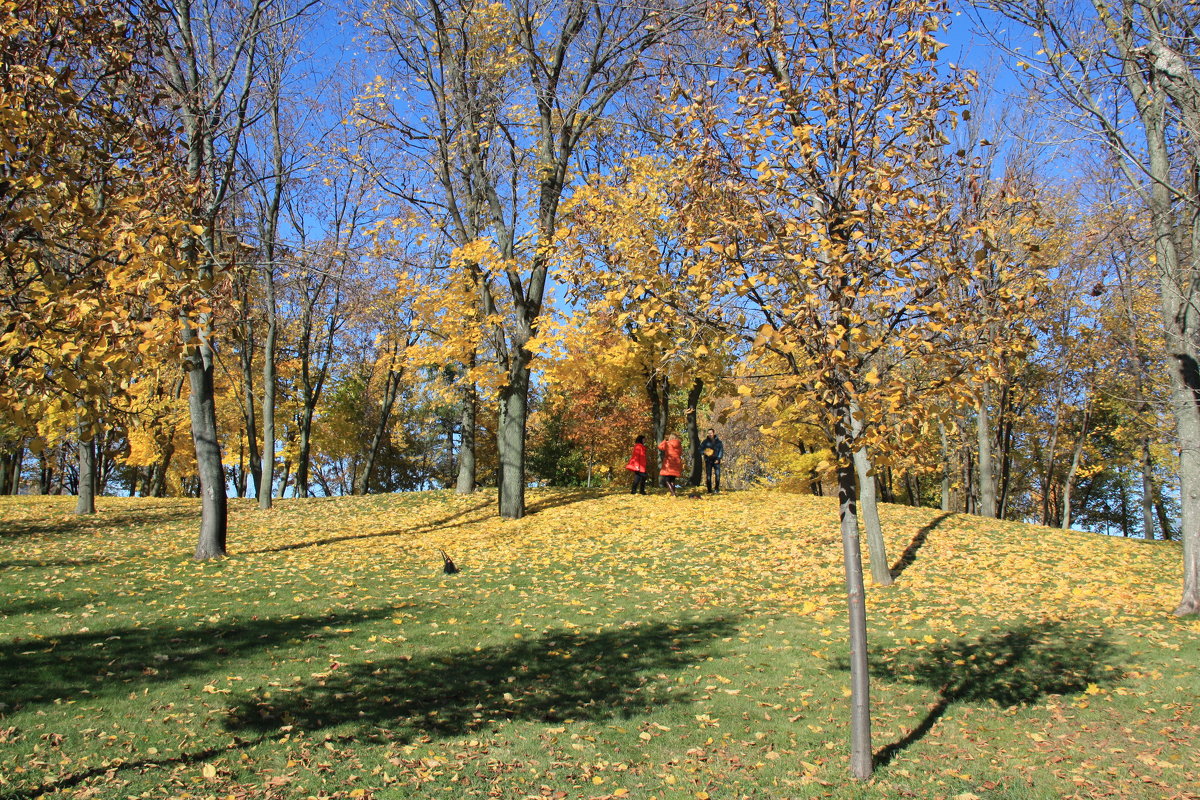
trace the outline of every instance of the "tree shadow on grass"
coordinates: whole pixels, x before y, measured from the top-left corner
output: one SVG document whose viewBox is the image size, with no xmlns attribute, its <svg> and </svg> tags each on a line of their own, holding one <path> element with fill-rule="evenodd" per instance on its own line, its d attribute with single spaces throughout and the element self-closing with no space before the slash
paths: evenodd
<svg viewBox="0 0 1200 800">
<path fill-rule="evenodd" d="M 590 634 L 556 629 L 532 640 L 518 640 L 477 650 L 467 649 L 354 664 L 319 675 L 315 681 L 293 690 L 249 694 L 230 707 L 227 728 L 240 734 L 264 733 L 286 726 L 310 732 L 348 724 L 367 731 L 370 737 L 408 740 L 417 736 L 452 737 L 510 719 L 552 722 L 627 717 L 688 699 L 687 690 L 661 678 L 659 674 L 704 659 L 714 640 L 734 634 L 735 620 L 722 617 L 691 622 L 631 624 L 616 630 Z"/>
<path fill-rule="evenodd" d="M 890 570 L 892 578 L 899 577 L 916 559 L 919 552 L 926 542 L 930 533 L 950 517 L 951 513 L 942 513 L 918 531 L 899 558 L 892 566 Z"/>
<path fill-rule="evenodd" d="M 531 501 L 526 510 L 528 514 L 534 514 L 554 508 L 562 507 L 585 501 L 599 498 L 613 493 L 611 489 L 603 488 L 592 488 L 563 491 Z"/>
<path fill-rule="evenodd" d="M 436 520 L 396 530 L 337 536 L 261 549 L 242 551 L 239 555 L 248 555 L 276 553 L 329 545 L 352 541 L 402 536 L 411 536 L 462 526 L 479 520 L 470 520 L 451 525 L 450 523 L 476 512 L 490 507 L 492 502 L 479 503 Z"/>
<path fill-rule="evenodd" d="M 0 539 L 12 539 L 29 536 L 49 535 L 73 536 L 94 534 L 101 530 L 115 528 L 128 528 L 136 526 L 156 526 L 198 519 L 198 507 L 194 509 L 160 508 L 107 510 L 101 509 L 94 515 L 69 515 L 62 510 L 60 518 L 41 518 L 30 521 L 7 520 L 0 522 Z"/>
<path fill-rule="evenodd" d="M 1046 620 L 992 633 L 973 639 L 964 639 L 912 653 L 912 657 L 889 660 L 872 658 L 871 670 L 876 676 L 891 680 L 919 683 L 937 690 L 940 697 L 916 728 L 899 740 L 883 747 L 875 756 L 877 766 L 885 766 L 899 753 L 925 736 L 954 703 L 993 703 L 1005 707 L 1034 703 L 1048 695 L 1076 693 L 1085 690 L 1089 684 L 1112 685 L 1121 679 L 1124 671 L 1115 663 L 1121 653 L 1102 632 L 1073 626 L 1057 620 Z"/>
<path fill-rule="evenodd" d="M 510 644 L 342 666 L 291 692 L 281 686 L 274 697 L 261 692 L 250 693 L 230 707 L 226 726 L 234 735 L 229 743 L 177 754 L 115 763 L 64 775 L 40 785 L 0 794 L 0 800 L 23 800 L 75 787 L 85 782 L 129 769 L 168 768 L 199 763 L 272 740 L 286 724 L 309 732 L 349 723 L 361 730 L 334 738 L 343 741 L 365 738 L 407 741 L 418 735 L 453 736 L 506 719 L 553 721 L 625 717 L 691 698 L 687 690 L 659 677 L 659 673 L 705 659 L 713 642 L 736 631 L 735 620 L 723 617 L 692 622 L 632 624 L 617 630 L 594 634 L 555 630 L 535 640 L 517 640 Z"/>
<path fill-rule="evenodd" d="M 0 710 L 8 712 L 32 705 L 51 703 L 60 698 L 78 700 L 82 692 L 95 697 L 116 693 L 128 693 L 134 686 L 177 680 L 226 668 L 231 661 L 256 654 L 264 648 L 286 644 L 297 638 L 310 639 L 338 635 L 324 628 L 344 627 L 389 616 L 394 609 L 380 608 L 351 613 L 235 621 L 180 630 L 177 623 L 168 622 L 141 627 L 129 627 L 0 642 L 0 660 L 5 674 L 14 678 L 0 683 Z"/>
</svg>

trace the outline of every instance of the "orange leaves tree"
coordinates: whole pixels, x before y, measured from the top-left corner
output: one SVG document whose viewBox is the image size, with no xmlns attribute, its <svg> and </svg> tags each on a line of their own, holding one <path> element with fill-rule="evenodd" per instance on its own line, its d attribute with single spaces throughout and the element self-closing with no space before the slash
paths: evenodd
<svg viewBox="0 0 1200 800">
<path fill-rule="evenodd" d="M 715 96 L 689 95 L 683 109 L 682 144 L 688 160 L 682 174 L 689 234 L 707 248 L 686 274 L 696 307 L 746 342 L 760 378 L 752 385 L 764 405 L 817 419 L 829 435 L 836 474 L 850 616 L 852 704 L 851 774 L 861 780 L 872 773 L 864 595 L 857 517 L 854 452 L 865 443 L 883 443 L 874 424 L 886 414 L 912 406 L 917 389 L 901 367 L 905 364 L 948 362 L 929 374 L 947 376 L 920 386 L 923 393 L 947 390 L 962 372 L 953 365 L 968 363 L 981 323 L 952 299 L 966 295 L 974 277 L 973 259 L 954 259 L 951 245 L 958 233 L 937 178 L 953 165 L 944 131 L 964 101 L 970 78 L 937 66 L 943 4 L 926 0 L 904 0 L 884 6 L 852 2 L 815 3 L 766 1 L 727 5 L 717 19 L 736 56 Z M 881 537 L 872 548 L 872 562 L 881 583 L 890 582 Z"/>
<path fill-rule="evenodd" d="M 0 22 L 0 249 L 0 414 L 26 434 L 31 434 L 38 419 L 52 413 L 75 413 L 83 473 L 91 472 L 92 442 L 101 416 L 129 386 L 128 378 L 141 355 L 137 344 L 170 335 L 158 312 L 173 305 L 168 293 L 174 248 L 182 228 L 171 210 L 179 208 L 180 185 L 166 161 L 166 136 L 152 124 L 133 63 L 146 49 L 137 29 L 126 21 L 115 3 L 19 1 L 6 7 Z M 90 474 L 82 474 L 79 512 L 93 511 Z"/>
</svg>

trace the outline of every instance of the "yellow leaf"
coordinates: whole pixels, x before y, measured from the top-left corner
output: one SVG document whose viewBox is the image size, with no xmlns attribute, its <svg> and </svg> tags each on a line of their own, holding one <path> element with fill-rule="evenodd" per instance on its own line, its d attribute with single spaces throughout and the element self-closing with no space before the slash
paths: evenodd
<svg viewBox="0 0 1200 800">
<path fill-rule="evenodd" d="M 214 779 L 216 776 L 216 767 L 211 764 L 206 764 L 201 768 L 202 776 L 207 779 Z"/>
</svg>

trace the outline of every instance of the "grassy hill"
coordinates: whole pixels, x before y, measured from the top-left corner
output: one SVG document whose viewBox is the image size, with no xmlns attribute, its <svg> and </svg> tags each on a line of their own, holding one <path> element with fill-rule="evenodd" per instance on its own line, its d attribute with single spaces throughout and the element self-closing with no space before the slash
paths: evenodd
<svg viewBox="0 0 1200 800">
<path fill-rule="evenodd" d="M 95 518 L 74 518 L 72 498 L 0 498 L 0 800 L 50 793 L 79 797 L 348 798 L 456 797 L 647 798 L 1200 798 L 1200 621 L 1171 617 L 1178 593 L 1179 548 L 896 506 L 882 509 L 897 584 L 868 590 L 876 778 L 865 786 L 848 781 L 844 600 L 835 504 L 827 499 L 769 493 L 736 493 L 697 500 L 547 490 L 530 494 L 531 515 L 517 522 L 497 519 L 494 493 L 459 498 L 448 492 L 281 502 L 269 512 L 240 500 L 231 504 L 230 559 L 203 564 L 190 560 L 199 513 L 196 501 L 100 498 Z M 441 572 L 441 547 L 463 568 L 456 576 Z"/>
</svg>

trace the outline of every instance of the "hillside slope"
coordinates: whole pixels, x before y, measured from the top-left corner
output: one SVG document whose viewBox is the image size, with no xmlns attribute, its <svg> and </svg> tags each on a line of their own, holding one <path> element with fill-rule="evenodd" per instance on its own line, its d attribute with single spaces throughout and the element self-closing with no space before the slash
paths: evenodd
<svg viewBox="0 0 1200 800">
<path fill-rule="evenodd" d="M 96 518 L 75 519 L 70 498 L 0 498 L 0 662 L 24 678 L 0 696 L 0 799 L 60 789 L 87 796 L 382 797 L 421 796 L 710 797 L 1198 797 L 1200 623 L 1171 617 L 1178 588 L 1178 547 L 895 506 L 881 510 L 897 585 L 868 588 L 877 776 L 867 788 L 848 785 L 841 550 L 833 501 L 770 493 L 736 493 L 697 500 L 591 492 L 531 492 L 529 517 L 516 522 L 497 519 L 493 493 L 460 498 L 448 492 L 290 501 L 264 513 L 246 501 L 232 504 L 229 558 L 216 564 L 191 562 L 196 501 L 101 498 Z M 463 572 L 441 573 L 443 548 Z"/>
</svg>

